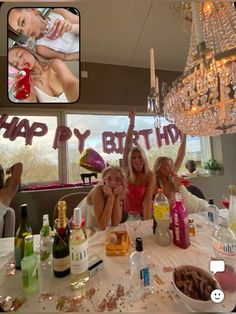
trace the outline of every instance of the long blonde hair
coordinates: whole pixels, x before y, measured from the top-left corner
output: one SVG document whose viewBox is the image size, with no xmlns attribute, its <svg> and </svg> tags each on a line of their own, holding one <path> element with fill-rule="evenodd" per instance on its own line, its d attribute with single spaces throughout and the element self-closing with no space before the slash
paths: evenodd
<svg viewBox="0 0 236 314">
<path fill-rule="evenodd" d="M 153 168 L 154 174 L 155 172 L 156 180 L 156 185 L 161 188 L 163 188 L 162 179 L 161 181 L 160 171 L 159 171 L 162 165 L 165 161 L 169 161 L 174 167 L 174 163 L 172 159 L 168 157 L 164 156 L 159 156 L 155 161 Z M 172 192 L 176 191 L 175 190 L 175 187 L 172 178 L 172 176 L 169 176 L 168 179 L 169 180 Z"/>
<path fill-rule="evenodd" d="M 144 163 L 143 170 L 142 172 L 146 175 L 144 176 L 148 176 L 151 170 L 150 169 L 146 155 L 144 151 L 141 147 L 137 146 L 135 146 L 130 149 L 128 156 L 128 163 L 127 176 L 127 180 L 129 180 L 133 183 L 135 183 L 135 176 L 136 178 L 132 164 L 132 156 L 135 151 L 140 152 L 141 155 Z"/>
<path fill-rule="evenodd" d="M 37 79 L 40 80 L 40 75 L 41 75 L 43 70 L 48 70 L 51 66 L 51 65 L 50 61 L 45 59 L 38 54 L 33 50 L 27 47 L 23 46 L 22 46 L 17 45 L 12 47 L 7 51 L 11 51 L 17 48 L 23 49 L 27 51 L 33 55 L 39 63 L 42 69 L 41 69 L 38 67 L 35 68 L 30 70 L 30 74 L 33 78 L 37 80 Z M 8 63 L 14 67 L 16 67 L 11 63 L 9 61 L 9 59 L 8 62 Z"/>
</svg>

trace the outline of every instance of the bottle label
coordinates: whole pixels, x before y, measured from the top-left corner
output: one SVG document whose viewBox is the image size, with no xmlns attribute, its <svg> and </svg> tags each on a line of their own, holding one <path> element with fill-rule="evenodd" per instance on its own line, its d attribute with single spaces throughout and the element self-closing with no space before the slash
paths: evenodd
<svg viewBox="0 0 236 314">
<path fill-rule="evenodd" d="M 68 254 L 66 257 L 60 258 L 55 258 L 54 256 L 53 261 L 53 270 L 58 272 L 62 272 L 70 268 L 70 257 Z"/>
<path fill-rule="evenodd" d="M 157 204 L 159 203 L 155 204 L 154 202 L 153 209 L 154 212 L 153 212 L 155 220 L 158 220 L 165 219 L 169 218 L 169 205 L 167 204 Z"/>
<path fill-rule="evenodd" d="M 140 271 L 141 289 L 142 288 L 150 285 L 150 275 L 149 268 L 147 267 L 142 269 Z"/>
<path fill-rule="evenodd" d="M 235 257 L 236 255 L 236 243 L 225 243 L 216 239 L 213 239 L 213 246 L 214 250 L 226 257 Z"/>
<path fill-rule="evenodd" d="M 213 212 L 209 211 L 208 212 L 208 216 L 209 222 L 210 220 L 213 224 L 214 222 L 214 216 Z"/>
<path fill-rule="evenodd" d="M 40 246 L 40 260 L 43 261 L 47 260 L 50 257 L 52 245 L 51 238 L 49 237 L 41 237 Z"/>
<path fill-rule="evenodd" d="M 70 247 L 70 251 L 71 269 L 71 273 L 74 274 L 80 274 L 88 270 L 88 242 L 86 239 L 85 242 L 82 243 L 77 245 L 71 245 Z"/>
</svg>

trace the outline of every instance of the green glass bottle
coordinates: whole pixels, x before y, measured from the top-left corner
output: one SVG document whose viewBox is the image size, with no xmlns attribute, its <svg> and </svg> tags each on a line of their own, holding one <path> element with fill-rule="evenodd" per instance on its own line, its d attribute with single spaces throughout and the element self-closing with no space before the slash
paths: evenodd
<svg viewBox="0 0 236 314">
<path fill-rule="evenodd" d="M 15 240 L 14 255 L 15 253 L 15 264 L 17 269 L 21 269 L 21 261 L 24 256 L 24 240 L 26 236 L 31 235 L 32 235 L 32 228 L 28 225 L 27 218 L 28 211 L 27 206 L 29 205 L 25 204 L 20 205 L 21 217 L 20 223 L 18 229 L 16 233 Z"/>
<path fill-rule="evenodd" d="M 52 247 L 52 243 L 51 228 L 49 225 L 49 219 L 48 214 L 44 214 L 43 217 L 43 225 L 40 231 L 40 260 L 42 268 L 46 268 L 51 265 Z"/>
<path fill-rule="evenodd" d="M 38 277 L 37 258 L 35 254 L 34 255 L 33 246 L 33 237 L 34 236 L 30 235 L 25 237 L 24 242 L 25 242 L 24 249 L 24 256 L 21 262 L 22 275 L 23 281 L 23 291 L 26 293 L 33 293 L 37 291 L 38 289 Z"/>
<path fill-rule="evenodd" d="M 69 274 L 70 272 L 70 264 L 69 243 L 69 239 L 70 233 L 69 229 L 67 225 L 66 210 L 66 202 L 64 201 L 59 201 L 58 204 L 58 218 L 56 222 L 56 231 L 53 243 L 53 272 L 56 278 L 57 277 L 63 277 Z"/>
</svg>

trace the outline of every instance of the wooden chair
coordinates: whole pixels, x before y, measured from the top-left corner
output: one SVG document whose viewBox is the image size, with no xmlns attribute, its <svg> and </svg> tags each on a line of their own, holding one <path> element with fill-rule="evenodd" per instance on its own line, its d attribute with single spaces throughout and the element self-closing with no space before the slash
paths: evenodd
<svg viewBox="0 0 236 314">
<path fill-rule="evenodd" d="M 89 194 L 86 192 L 75 192 L 66 195 L 60 198 L 57 202 L 54 208 L 53 217 L 54 221 L 58 216 L 58 214 L 57 205 L 59 201 L 65 201 L 67 206 L 67 212 L 66 214 L 69 219 L 73 216 L 73 212 L 75 207 L 80 203 L 82 199 L 86 197 Z"/>
</svg>

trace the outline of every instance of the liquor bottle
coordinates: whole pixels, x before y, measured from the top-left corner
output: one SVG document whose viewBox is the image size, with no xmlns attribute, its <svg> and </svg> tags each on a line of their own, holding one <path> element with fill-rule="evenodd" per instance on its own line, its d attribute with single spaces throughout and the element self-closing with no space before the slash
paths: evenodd
<svg viewBox="0 0 236 314">
<path fill-rule="evenodd" d="M 162 246 L 166 246 L 170 244 L 172 240 L 171 235 L 169 230 L 170 222 L 170 211 L 169 202 L 163 192 L 163 189 L 158 189 L 158 192 L 154 199 L 153 204 L 153 215 L 157 225 L 156 226 L 154 240 L 155 238 L 156 243 Z"/>
<path fill-rule="evenodd" d="M 27 218 L 28 213 L 27 204 L 23 204 L 20 206 L 21 216 L 20 223 L 18 229 L 16 233 L 15 240 L 14 252 L 15 258 L 15 263 L 16 269 L 21 269 L 21 261 L 24 256 L 24 238 L 29 235 L 32 235 L 32 228 L 28 225 Z"/>
<path fill-rule="evenodd" d="M 49 225 L 49 219 L 48 214 L 44 214 L 46 215 L 43 215 L 43 225 L 40 231 L 40 259 L 42 268 L 45 268 L 51 265 L 52 261 L 52 243 L 51 228 Z"/>
<path fill-rule="evenodd" d="M 137 300 L 144 295 L 151 293 L 153 293 L 154 289 L 152 283 L 152 278 L 150 268 L 150 258 L 143 249 L 143 243 L 142 238 L 138 237 L 137 239 L 136 237 L 136 251 L 135 251 L 130 255 L 131 281 L 130 279 L 131 285 L 131 293 L 133 297 L 134 300 Z"/>
<path fill-rule="evenodd" d="M 208 201 L 207 211 L 208 219 L 208 224 L 217 226 L 219 223 L 219 209 L 214 204 L 214 200 L 211 198 L 209 198 Z"/>
<path fill-rule="evenodd" d="M 184 249 L 188 248 L 190 244 L 189 233 L 189 226 L 187 210 L 183 204 L 181 194 L 176 192 L 175 197 L 176 201 L 171 211 L 172 221 L 173 241 L 174 244 L 179 247 Z"/>
<path fill-rule="evenodd" d="M 236 236 L 232 230 L 229 227 L 228 213 L 223 211 L 220 215 L 220 219 L 219 224 L 213 234 L 213 239 L 212 243 L 216 258 L 225 261 L 225 272 L 218 272 L 214 275 L 219 282 L 222 288 L 229 291 L 236 291 L 236 275 L 235 271 L 236 253 Z"/>
<path fill-rule="evenodd" d="M 37 291 L 38 289 L 38 277 L 37 258 L 35 254 L 34 255 L 33 246 L 33 235 L 29 235 L 24 238 L 25 245 L 24 246 L 24 256 L 21 262 L 22 275 L 23 281 L 23 291 L 26 293 L 32 293 Z"/>
<path fill-rule="evenodd" d="M 231 230 L 236 234 L 236 189 L 235 185 L 230 185 L 228 186 L 230 195 L 229 212 L 229 222 Z"/>
<path fill-rule="evenodd" d="M 59 201 L 58 204 L 58 217 L 56 227 L 56 231 L 53 243 L 53 272 L 55 277 L 63 277 L 69 274 L 70 272 L 70 264 L 69 243 L 69 239 L 70 233 L 69 229 L 67 225 L 66 210 L 66 202 L 64 201 Z"/>
<path fill-rule="evenodd" d="M 189 235 L 191 236 L 195 236 L 195 229 L 194 222 L 193 218 L 189 218 Z"/>
<path fill-rule="evenodd" d="M 81 225 L 82 220 L 81 215 L 81 208 L 74 208 L 74 227 L 70 235 L 70 239 L 69 243 L 70 249 L 71 276 L 71 287 L 74 289 L 79 289 L 84 287 L 86 283 L 89 279 L 89 272 L 88 268 L 89 264 L 88 259 L 88 242 L 86 234 L 84 230 Z"/>
</svg>

